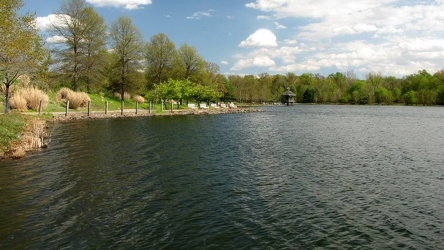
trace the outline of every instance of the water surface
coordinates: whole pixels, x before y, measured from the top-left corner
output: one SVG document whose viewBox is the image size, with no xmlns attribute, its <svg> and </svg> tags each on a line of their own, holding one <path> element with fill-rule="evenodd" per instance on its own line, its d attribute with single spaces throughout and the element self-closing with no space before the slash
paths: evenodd
<svg viewBox="0 0 444 250">
<path fill-rule="evenodd" d="M 311 249 L 318 248 L 341 249 L 444 249 L 444 153 L 444 108 L 438 107 L 328 106 L 295 105 L 290 107 L 265 107 L 266 112 L 209 116 L 150 117 L 107 120 L 96 120 L 54 124 L 50 148 L 15 161 L 0 161 L 0 249 L 101 249 L 105 248 L 122 249 Z"/>
</svg>

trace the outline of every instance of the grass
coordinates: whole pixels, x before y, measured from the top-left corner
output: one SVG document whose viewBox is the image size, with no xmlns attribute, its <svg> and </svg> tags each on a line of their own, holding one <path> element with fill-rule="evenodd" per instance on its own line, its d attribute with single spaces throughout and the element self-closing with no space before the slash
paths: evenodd
<svg viewBox="0 0 444 250">
<path fill-rule="evenodd" d="M 0 115 L 0 152 L 5 152 L 11 149 L 11 145 L 20 141 L 19 135 L 23 132 L 26 127 L 28 123 L 28 119 L 33 119 L 28 116 L 26 116 L 16 112 L 12 112 L 9 114 L 4 114 Z"/>
</svg>

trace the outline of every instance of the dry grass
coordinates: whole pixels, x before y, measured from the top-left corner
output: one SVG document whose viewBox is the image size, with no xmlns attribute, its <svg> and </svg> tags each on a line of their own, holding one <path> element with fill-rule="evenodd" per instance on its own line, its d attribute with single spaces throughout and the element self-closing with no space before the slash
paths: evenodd
<svg viewBox="0 0 444 250">
<path fill-rule="evenodd" d="M 20 94 L 26 99 L 28 108 L 37 111 L 39 110 L 40 102 L 41 100 L 42 102 L 42 109 L 43 111 L 46 107 L 49 101 L 48 95 L 47 95 L 41 90 L 37 88 L 33 87 L 28 87 L 30 88 L 26 88 L 19 90 Z"/>
<path fill-rule="evenodd" d="M 23 158 L 26 152 L 36 150 L 45 146 L 46 140 L 48 137 L 46 126 L 46 121 L 32 116 L 23 115 L 18 113 L 11 113 L 13 114 L 4 115 L 0 121 L 2 127 L 5 127 L 6 131 L 0 131 L 2 141 L 5 141 L 0 148 L 0 158 L 10 157 L 15 158 Z"/>
<path fill-rule="evenodd" d="M 145 98 L 139 95 L 135 95 L 134 97 L 133 95 L 133 100 L 136 102 L 140 103 L 144 103 L 145 102 Z"/>
<path fill-rule="evenodd" d="M 130 100 L 131 98 L 131 94 L 127 93 L 129 92 L 124 92 L 124 100 L 127 101 L 125 100 Z M 114 92 L 114 97 L 119 100 L 121 100 L 121 93 L 117 92 Z"/>
<path fill-rule="evenodd" d="M 74 109 L 80 108 L 82 107 L 86 107 L 89 101 L 91 100 L 87 93 L 83 92 L 75 92 L 68 88 L 61 88 L 57 93 L 57 97 L 65 101 L 69 101 L 69 108 Z"/>
<path fill-rule="evenodd" d="M 88 103 L 90 100 L 90 98 L 87 93 L 83 92 L 73 92 L 68 96 L 67 100 L 69 100 L 69 107 L 72 109 L 76 109 L 82 107 L 86 107 Z"/>
<path fill-rule="evenodd" d="M 70 89 L 65 87 L 64 87 L 62 88 L 57 92 L 57 96 L 58 96 L 62 99 L 68 99 L 66 98 L 70 95 L 68 94 L 75 92 Z"/>
<path fill-rule="evenodd" d="M 39 89 L 34 87 L 25 88 L 19 89 L 11 96 L 10 100 L 10 104 L 12 109 L 16 109 L 22 111 L 26 111 L 28 108 L 33 110 L 38 111 L 40 105 L 40 101 L 42 101 L 42 109 L 45 109 L 49 101 L 48 95 Z"/>
<path fill-rule="evenodd" d="M 21 95 L 19 94 L 15 94 L 9 99 L 9 103 L 12 110 L 13 109 L 25 112 L 26 110 L 27 112 L 27 102 L 25 98 Z"/>
</svg>

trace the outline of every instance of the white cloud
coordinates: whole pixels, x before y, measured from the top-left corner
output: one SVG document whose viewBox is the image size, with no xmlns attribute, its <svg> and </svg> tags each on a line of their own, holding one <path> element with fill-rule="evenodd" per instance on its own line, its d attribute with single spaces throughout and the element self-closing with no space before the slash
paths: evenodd
<svg viewBox="0 0 444 250">
<path fill-rule="evenodd" d="M 288 45 L 292 45 L 297 44 L 297 40 L 291 39 L 286 39 L 285 38 L 284 43 Z"/>
<path fill-rule="evenodd" d="M 264 29 L 259 29 L 245 40 L 240 43 L 239 46 L 242 47 L 275 47 L 277 46 L 276 37 L 270 30 Z"/>
<path fill-rule="evenodd" d="M 221 60 L 221 64 L 226 65 L 230 64 L 228 62 L 228 61 L 223 60 L 222 62 Z"/>
<path fill-rule="evenodd" d="M 356 0 L 352 1 L 348 0 L 338 0 L 334 1 L 328 0 L 320 0 L 316 1 L 306 0 L 256 0 L 256 2 L 248 3 L 244 6 L 251 8 L 258 9 L 265 12 L 274 12 L 276 18 L 293 17 L 323 18 L 327 16 L 336 16 L 338 17 L 348 13 L 380 7 L 381 5 L 388 4 L 392 2 L 397 2 L 397 0 L 375 0 L 371 1 L 365 0 Z"/>
<path fill-rule="evenodd" d="M 260 15 L 256 17 L 258 18 L 256 19 L 263 20 L 269 20 L 272 18 L 270 16 Z"/>
<path fill-rule="evenodd" d="M 270 58 L 267 56 L 261 55 L 253 58 L 243 59 L 241 59 L 230 69 L 235 71 L 240 70 L 245 68 L 254 67 L 265 67 L 274 66 L 275 64 L 275 62 Z"/>
<path fill-rule="evenodd" d="M 47 31 L 51 29 L 52 25 L 53 24 L 57 26 L 63 26 L 64 24 L 59 21 L 62 19 L 68 20 L 70 17 L 65 15 L 61 15 L 59 19 L 58 16 L 59 15 L 51 14 L 49 15 L 45 17 L 37 17 L 36 20 L 36 28 L 40 30 L 41 31 Z"/>
<path fill-rule="evenodd" d="M 410 2 L 406 3 L 398 0 L 377 0 L 373 1 L 361 0 L 321 0 L 317 1 L 303 0 L 251 0 L 246 7 L 263 11 L 268 19 L 278 20 L 273 23 L 278 30 L 279 20 L 285 18 L 286 23 L 296 17 L 295 22 L 300 24 L 292 30 L 280 31 L 279 36 L 283 39 L 272 49 L 265 47 L 254 48 L 251 37 L 240 44 L 254 49 L 235 56 L 239 64 L 245 67 L 254 67 L 245 63 L 259 55 L 266 55 L 277 64 L 267 68 L 272 72 L 281 72 L 328 71 L 341 71 L 352 70 L 363 75 L 369 72 L 380 72 L 385 75 L 403 76 L 414 73 L 422 69 L 432 72 L 442 68 L 442 58 L 444 58 L 444 0 L 429 0 Z"/>
<path fill-rule="evenodd" d="M 287 27 L 277 22 L 274 23 L 276 27 L 276 29 L 287 29 Z"/>
<path fill-rule="evenodd" d="M 198 20 L 202 18 L 203 17 L 209 17 L 211 16 L 211 12 L 212 12 L 216 11 L 213 9 L 211 9 L 207 11 L 202 11 L 194 12 L 192 16 L 188 16 L 185 18 L 189 19 L 193 19 Z"/>
<path fill-rule="evenodd" d="M 56 36 L 58 35 L 46 38 L 45 42 L 46 41 L 48 43 L 62 43 L 68 40 L 66 38 L 62 36 Z"/>
<path fill-rule="evenodd" d="M 118 8 L 123 7 L 130 10 L 143 8 L 144 5 L 148 5 L 152 4 L 152 0 L 87 0 L 87 2 L 99 7 L 105 7 L 109 6 Z"/>
</svg>

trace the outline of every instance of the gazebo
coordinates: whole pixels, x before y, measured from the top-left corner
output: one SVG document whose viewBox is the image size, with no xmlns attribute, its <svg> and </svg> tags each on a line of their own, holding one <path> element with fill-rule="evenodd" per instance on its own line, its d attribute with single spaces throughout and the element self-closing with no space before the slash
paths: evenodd
<svg viewBox="0 0 444 250">
<path fill-rule="evenodd" d="M 292 92 L 292 90 L 291 92 L 289 87 L 288 86 L 286 90 L 282 95 L 281 103 L 282 101 L 282 103 L 287 105 L 288 107 L 291 102 L 292 105 L 295 101 L 294 102 L 294 97 L 297 95 Z"/>
</svg>

